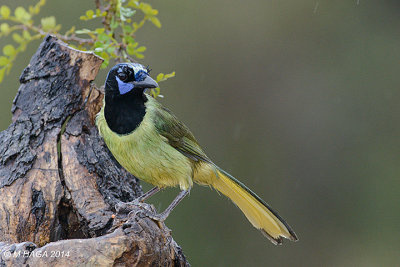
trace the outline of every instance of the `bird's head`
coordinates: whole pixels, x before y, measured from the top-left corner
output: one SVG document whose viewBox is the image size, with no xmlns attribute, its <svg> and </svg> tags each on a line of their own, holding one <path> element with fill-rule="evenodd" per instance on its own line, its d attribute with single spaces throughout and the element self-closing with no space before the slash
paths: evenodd
<svg viewBox="0 0 400 267">
<path fill-rule="evenodd" d="M 140 64 L 138 63 L 122 63 L 118 64 L 111 69 L 108 74 L 105 85 L 105 90 L 106 94 L 112 94 L 123 95 L 128 93 L 134 90 L 140 90 L 142 93 L 144 89 L 149 88 L 154 88 L 158 87 L 158 83 L 149 76 L 149 70 Z"/>
</svg>

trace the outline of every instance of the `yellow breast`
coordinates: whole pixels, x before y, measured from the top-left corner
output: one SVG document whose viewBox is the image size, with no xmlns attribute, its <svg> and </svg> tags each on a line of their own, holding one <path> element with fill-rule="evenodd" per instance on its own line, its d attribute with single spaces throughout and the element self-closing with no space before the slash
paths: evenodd
<svg viewBox="0 0 400 267">
<path fill-rule="evenodd" d="M 153 123 L 154 110 L 158 108 L 157 102 L 150 97 L 146 104 L 146 113 L 140 125 L 132 132 L 126 135 L 120 135 L 114 132 L 108 127 L 104 114 L 104 103 L 103 107 L 96 117 L 96 124 L 100 133 L 109 149 L 118 162 L 128 171 L 140 179 L 159 187 L 166 187 L 179 185 L 181 189 L 187 189 L 191 187 L 193 183 L 192 179 L 193 171 L 193 166 L 189 159 L 174 148 L 170 146 L 164 137 L 159 134 Z"/>
</svg>

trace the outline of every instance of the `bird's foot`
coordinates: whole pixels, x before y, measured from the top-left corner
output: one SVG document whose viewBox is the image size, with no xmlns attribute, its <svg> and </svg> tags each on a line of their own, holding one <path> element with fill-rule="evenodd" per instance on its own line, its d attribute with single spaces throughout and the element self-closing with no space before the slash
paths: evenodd
<svg viewBox="0 0 400 267">
<path fill-rule="evenodd" d="M 147 217 L 157 222 L 163 223 L 161 222 L 163 222 L 167 219 L 168 215 L 163 212 L 158 214 L 154 213 L 151 213 L 147 214 Z"/>
<path fill-rule="evenodd" d="M 121 214 L 122 213 L 124 214 L 129 213 L 133 210 L 138 207 L 143 208 L 144 205 L 143 204 L 140 200 L 139 198 L 129 202 L 120 202 L 115 205 L 115 209 L 117 214 Z"/>
<path fill-rule="evenodd" d="M 148 212 L 148 209 L 146 212 L 146 217 L 147 217 L 153 220 L 159 224 L 160 226 L 164 222 L 171 212 L 176 206 L 189 192 L 189 190 L 182 190 L 167 208 L 162 212 L 158 214 L 154 212 Z M 159 190 L 157 187 L 155 188 Z"/>
<path fill-rule="evenodd" d="M 157 214 L 156 212 L 146 209 L 141 209 L 143 210 L 139 210 L 135 212 L 134 211 L 134 216 L 138 216 L 143 218 L 146 217 L 153 220 L 154 221 L 159 223 L 163 223 L 166 219 L 168 216 L 167 214 L 163 213 L 161 213 Z M 133 211 L 132 212 L 133 214 Z"/>
</svg>

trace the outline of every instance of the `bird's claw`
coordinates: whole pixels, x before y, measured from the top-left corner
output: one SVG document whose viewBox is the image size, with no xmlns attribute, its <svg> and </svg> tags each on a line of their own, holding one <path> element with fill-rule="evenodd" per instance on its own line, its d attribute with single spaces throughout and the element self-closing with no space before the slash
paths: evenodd
<svg viewBox="0 0 400 267">
<path fill-rule="evenodd" d="M 145 209 L 143 210 L 141 210 L 135 211 L 134 216 L 138 216 L 144 218 L 142 217 L 146 217 L 150 219 L 151 219 L 156 222 L 162 223 L 166 220 L 167 216 L 164 216 L 166 215 L 162 213 L 158 214 L 152 211 Z"/>
<path fill-rule="evenodd" d="M 138 200 L 136 199 L 130 202 L 120 202 L 116 204 L 114 208 L 115 208 L 116 212 L 116 213 L 120 214 L 121 213 L 128 213 L 135 209 L 135 207 L 141 206 L 142 203 Z"/>
<path fill-rule="evenodd" d="M 168 217 L 164 214 L 162 213 L 158 214 L 151 213 L 147 214 L 147 217 L 157 222 L 163 223 L 166 219 Z"/>
<path fill-rule="evenodd" d="M 160 228 L 163 228 L 162 224 L 166 219 L 169 215 L 163 212 L 159 214 L 151 210 L 149 206 L 141 202 L 139 198 L 134 200 L 130 202 L 120 202 L 115 205 L 115 209 L 117 214 L 123 214 L 127 215 L 128 218 L 137 217 L 144 218 L 146 217 L 154 221 L 158 224 Z"/>
</svg>

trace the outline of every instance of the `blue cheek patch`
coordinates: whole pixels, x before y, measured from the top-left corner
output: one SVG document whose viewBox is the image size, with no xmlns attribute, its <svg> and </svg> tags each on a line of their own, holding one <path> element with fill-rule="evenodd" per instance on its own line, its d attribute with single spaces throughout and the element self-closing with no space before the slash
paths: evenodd
<svg viewBox="0 0 400 267">
<path fill-rule="evenodd" d="M 134 87 L 134 85 L 130 83 L 125 83 L 122 81 L 117 77 L 116 76 L 117 83 L 118 81 L 118 86 L 120 94 L 122 95 L 127 93 L 133 89 Z"/>
</svg>

